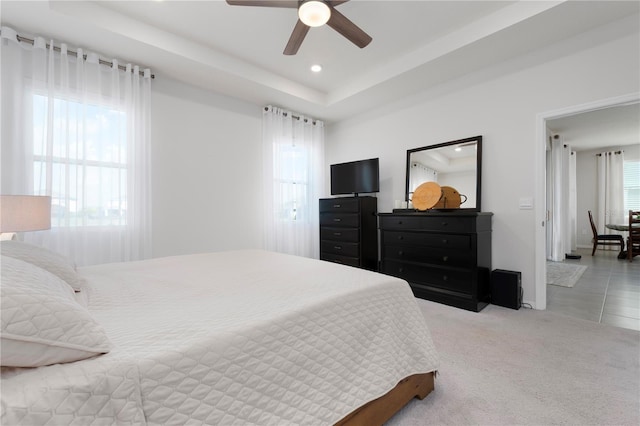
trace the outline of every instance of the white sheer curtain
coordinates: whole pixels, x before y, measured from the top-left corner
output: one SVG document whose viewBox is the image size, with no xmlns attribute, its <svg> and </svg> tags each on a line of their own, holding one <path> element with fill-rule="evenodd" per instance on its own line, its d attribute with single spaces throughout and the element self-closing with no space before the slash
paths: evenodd
<svg viewBox="0 0 640 426">
<path fill-rule="evenodd" d="M 577 227 L 576 194 L 576 168 L 575 153 L 573 156 L 570 146 L 566 145 L 561 137 L 553 137 L 551 145 L 551 170 L 549 186 L 550 195 L 551 229 L 550 233 L 551 243 L 549 247 L 548 259 L 554 261 L 563 261 L 566 255 L 576 248 Z"/>
<path fill-rule="evenodd" d="M 624 153 L 621 151 L 603 152 L 596 157 L 597 161 L 597 213 L 595 218 L 598 231 L 601 234 L 614 234 L 620 232 L 610 230 L 604 226 L 607 224 L 622 224 L 627 223 L 628 215 L 624 210 Z"/>
<path fill-rule="evenodd" d="M 79 265 L 149 258 L 151 253 L 150 176 L 150 70 L 146 69 L 141 77 L 137 66 L 127 65 L 126 72 L 119 69 L 115 59 L 112 66 L 101 65 L 97 54 L 76 49 L 77 59 L 65 44 L 55 44 L 61 52 L 54 51 L 54 42 L 35 36 L 33 45 L 17 41 L 16 31 L 2 26 L 1 38 L 2 140 L 1 162 L 2 174 L 1 189 L 3 194 L 52 195 L 52 230 L 24 234 L 25 241 L 41 245 L 70 257 Z"/>
<path fill-rule="evenodd" d="M 425 182 L 431 181 L 436 182 L 438 181 L 437 177 L 438 175 L 436 171 L 418 162 L 411 163 L 410 184 L 409 192 L 413 193 L 417 187 L 421 184 Z"/>
<path fill-rule="evenodd" d="M 323 122 L 272 106 L 263 109 L 263 147 L 264 247 L 268 250 L 315 258 L 319 258 L 319 245 L 318 200 L 324 193 L 324 131 Z"/>
<path fill-rule="evenodd" d="M 570 151 L 569 168 L 569 224 L 566 235 L 567 241 L 569 241 L 570 246 L 570 251 L 575 251 L 577 248 L 577 179 L 576 175 L 577 173 L 577 158 L 576 151 Z"/>
</svg>

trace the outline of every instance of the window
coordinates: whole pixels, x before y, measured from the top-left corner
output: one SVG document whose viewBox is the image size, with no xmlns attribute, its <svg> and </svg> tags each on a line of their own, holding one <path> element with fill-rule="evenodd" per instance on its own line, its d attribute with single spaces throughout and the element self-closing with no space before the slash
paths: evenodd
<svg viewBox="0 0 640 426">
<path fill-rule="evenodd" d="M 122 69 L 117 59 L 107 60 L 92 52 L 86 53 L 65 44 L 34 36 L 33 46 L 14 37 L 4 37 L 0 56 L 11 72 L 3 73 L 0 82 L 2 97 L 2 149 L 2 185 L 3 193 L 45 195 L 52 197 L 52 214 L 51 229 L 23 234 L 22 238 L 26 242 L 41 246 L 71 258 L 79 266 L 151 258 L 151 175 L 150 170 L 151 70 L 128 64 Z"/>
<path fill-rule="evenodd" d="M 284 221 L 310 222 L 308 207 L 309 207 L 308 198 L 309 172 L 308 151 L 300 146 L 291 145 L 276 147 L 276 152 L 278 152 L 278 158 L 274 158 L 274 167 L 277 171 L 277 175 L 275 180 L 276 184 L 274 189 L 280 202 L 278 206 L 277 219 Z"/>
<path fill-rule="evenodd" d="M 640 161 L 624 161 L 624 204 L 625 212 L 632 210 L 636 211 L 640 210 Z"/>
<path fill-rule="evenodd" d="M 263 109 L 263 174 L 264 216 L 263 221 L 264 249 L 290 254 L 315 258 L 319 258 L 318 201 L 323 192 L 324 174 L 324 129 L 322 121 L 315 121 L 272 106 L 268 106 Z"/>
<path fill-rule="evenodd" d="M 33 95 L 33 178 L 35 194 L 48 193 L 47 188 L 50 184 L 52 199 L 52 227 L 79 226 L 125 226 L 127 219 L 127 173 L 126 114 L 107 105 L 82 104 L 78 102 L 56 98 L 50 104 L 47 96 Z M 46 145 L 46 136 L 50 132 L 51 146 Z"/>
</svg>

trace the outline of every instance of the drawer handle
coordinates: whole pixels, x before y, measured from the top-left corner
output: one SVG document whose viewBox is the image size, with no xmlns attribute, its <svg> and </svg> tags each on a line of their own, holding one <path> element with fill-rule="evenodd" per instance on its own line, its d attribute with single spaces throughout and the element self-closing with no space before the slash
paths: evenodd
<svg viewBox="0 0 640 426">
<path fill-rule="evenodd" d="M 448 278 L 445 274 L 443 277 L 443 281 L 447 281 L 448 279 Z"/>
<path fill-rule="evenodd" d="M 340 246 L 334 246 L 333 248 L 337 250 L 341 250 L 343 248 Z"/>
<path fill-rule="evenodd" d="M 442 240 L 443 244 L 448 244 L 448 240 L 446 239 L 444 239 Z"/>
<path fill-rule="evenodd" d="M 343 234 L 340 232 L 334 232 L 333 235 L 336 236 L 340 236 Z"/>
<path fill-rule="evenodd" d="M 342 220 L 339 218 L 334 218 L 333 221 L 335 222 L 339 222 Z"/>
<path fill-rule="evenodd" d="M 401 235 L 400 234 L 397 238 L 400 240 L 403 240 L 405 238 Z"/>
<path fill-rule="evenodd" d="M 443 256 L 443 260 L 444 262 L 448 261 L 448 256 Z"/>
<path fill-rule="evenodd" d="M 341 206 L 341 204 L 334 204 L 333 207 L 336 208 L 340 208 Z"/>
</svg>

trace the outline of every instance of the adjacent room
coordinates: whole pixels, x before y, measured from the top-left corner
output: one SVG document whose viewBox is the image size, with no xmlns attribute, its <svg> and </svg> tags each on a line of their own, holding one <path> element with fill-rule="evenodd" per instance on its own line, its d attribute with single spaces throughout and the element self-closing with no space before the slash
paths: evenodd
<svg viewBox="0 0 640 426">
<path fill-rule="evenodd" d="M 548 302 L 547 309 L 577 317 L 637 330 L 640 314 L 635 283 L 640 272 L 632 261 L 633 250 L 629 251 L 628 212 L 640 210 L 638 195 L 638 167 L 640 163 L 640 146 L 637 142 L 637 136 L 640 132 L 640 105 L 636 103 L 628 105 L 618 105 L 546 121 L 552 135 L 552 149 L 548 150 L 547 174 L 549 219 L 547 224 L 548 288 Z M 562 167 L 568 174 L 554 172 L 553 144 L 557 153 L 568 154 L 569 167 Z M 560 185 L 563 181 L 574 189 L 565 190 Z M 554 226 L 556 217 L 560 218 L 560 226 Z M 559 204 L 554 210 L 554 199 Z"/>
<path fill-rule="evenodd" d="M 0 2 L 1 132 L 0 161 L 1 334 L 0 423 L 9 425 L 82 424 L 325 425 L 640 424 L 640 406 L 640 32 L 639 1 L 151 0 L 4 1 Z"/>
</svg>

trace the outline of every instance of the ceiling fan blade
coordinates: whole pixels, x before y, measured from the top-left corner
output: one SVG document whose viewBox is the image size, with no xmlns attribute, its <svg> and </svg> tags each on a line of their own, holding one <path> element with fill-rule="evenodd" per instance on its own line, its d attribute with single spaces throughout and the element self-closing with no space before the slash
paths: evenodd
<svg viewBox="0 0 640 426">
<path fill-rule="evenodd" d="M 296 24 L 288 42 L 284 50 L 284 55 L 295 55 L 297 52 L 305 37 L 308 32 L 310 27 L 306 25 L 299 19 Z"/>
<path fill-rule="evenodd" d="M 327 24 L 328 25 L 360 48 L 367 46 L 372 40 L 372 38 L 356 25 L 333 7 L 331 9 L 331 16 Z"/>
<path fill-rule="evenodd" d="M 344 3 L 348 2 L 350 0 L 328 0 L 329 5 L 333 7 L 337 6 Z"/>
<path fill-rule="evenodd" d="M 266 7 L 289 8 L 298 8 L 298 1 L 292 0 L 225 0 L 229 5 L 242 6 L 253 6 Z"/>
</svg>

